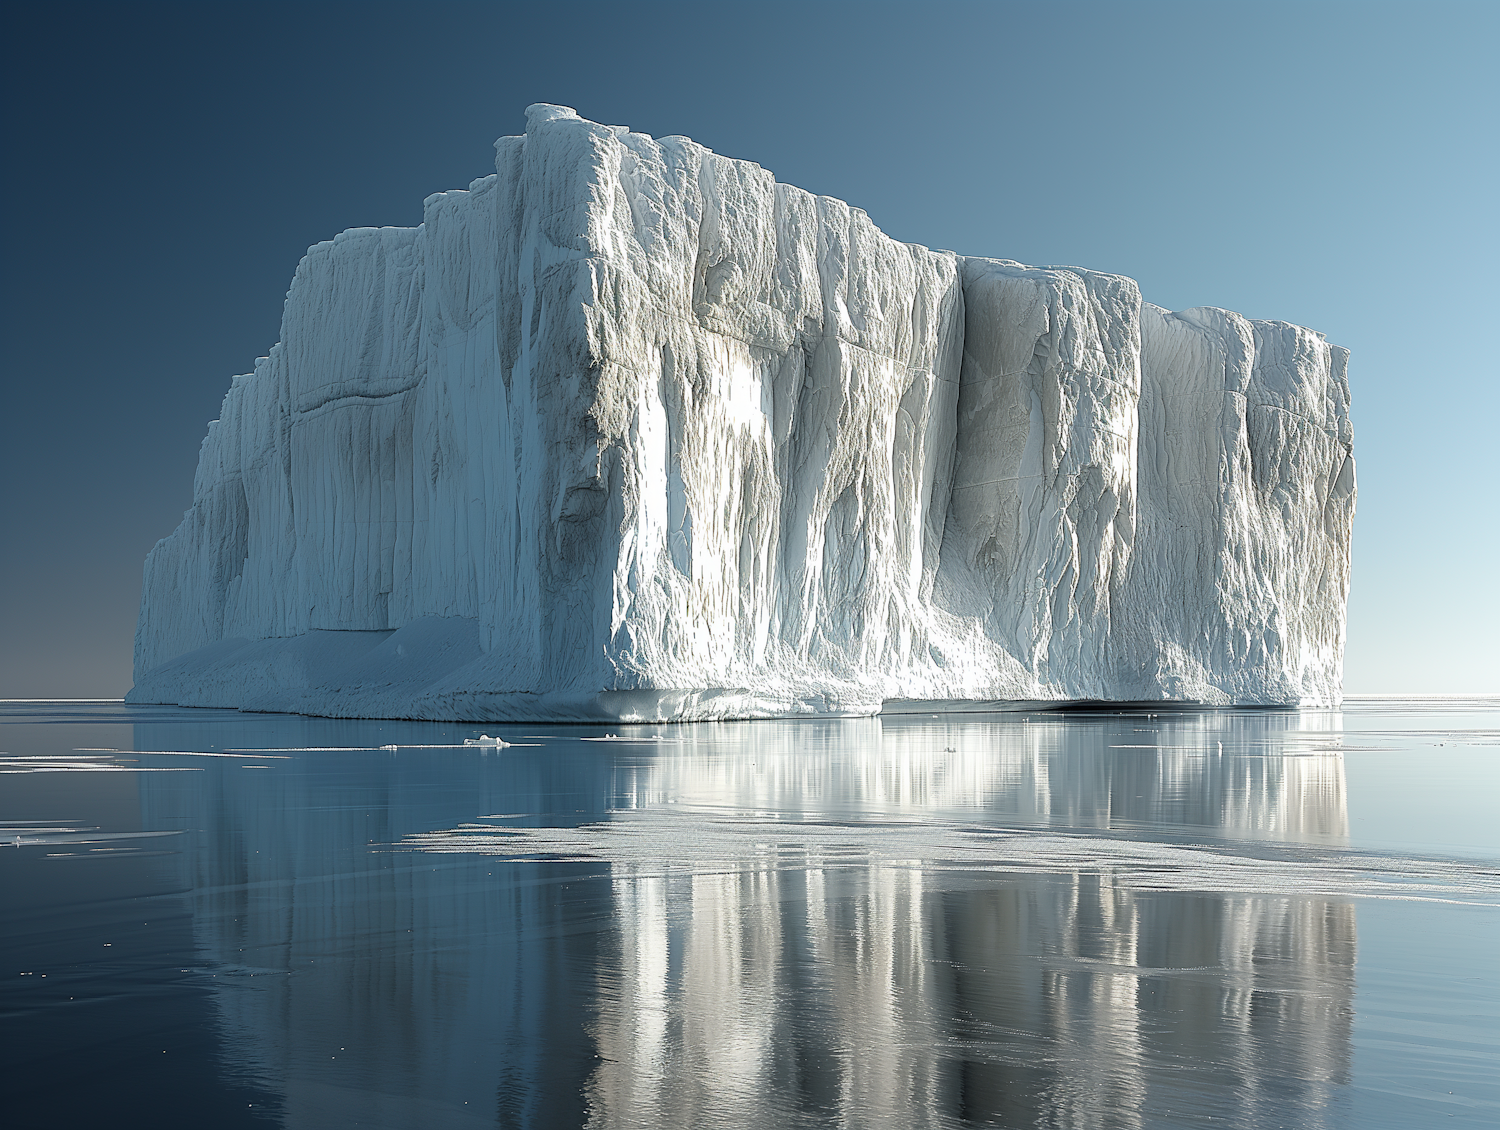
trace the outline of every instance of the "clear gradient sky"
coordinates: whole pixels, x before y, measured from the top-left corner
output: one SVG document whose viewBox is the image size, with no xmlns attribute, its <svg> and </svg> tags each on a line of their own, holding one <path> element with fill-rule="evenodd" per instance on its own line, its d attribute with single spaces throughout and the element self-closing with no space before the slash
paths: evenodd
<svg viewBox="0 0 1500 1130">
<path fill-rule="evenodd" d="M 199 442 L 229 383 L 277 340 L 283 297 L 304 249 L 350 226 L 420 223 L 423 197 L 493 172 L 493 138 L 523 131 L 525 105 L 546 100 L 654 135 L 685 134 L 728 156 L 757 161 L 787 183 L 852 202 L 898 240 L 1039 264 L 1074 264 L 1136 277 L 1148 301 L 1176 309 L 1207 304 L 1310 326 L 1350 349 L 1360 493 L 1346 665 L 1347 691 L 1500 692 L 1500 504 L 1494 469 L 1499 442 L 1500 3 L 1173 2 L 945 3 L 614 3 L 604 4 L 336 3 L 10 4 L 4 21 L 4 352 L 0 383 L 0 697 L 119 697 L 127 688 L 143 558 L 188 507 Z"/>
</svg>

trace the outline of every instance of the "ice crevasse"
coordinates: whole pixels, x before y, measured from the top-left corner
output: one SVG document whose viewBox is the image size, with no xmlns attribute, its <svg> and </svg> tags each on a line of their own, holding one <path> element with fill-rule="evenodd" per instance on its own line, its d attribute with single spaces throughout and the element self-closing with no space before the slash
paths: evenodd
<svg viewBox="0 0 1500 1130">
<path fill-rule="evenodd" d="M 939 252 L 889 239 L 856 207 L 778 183 L 769 172 L 679 137 L 654 138 L 541 104 L 528 109 L 527 133 L 496 142 L 496 174 L 427 199 L 420 227 L 351 230 L 308 250 L 287 294 L 280 342 L 232 385 L 203 442 L 191 510 L 147 558 L 130 700 L 343 716 L 491 720 L 682 720 L 1089 701 L 1183 701 L 1210 704 L 1335 704 L 1339 701 L 1355 483 L 1345 351 L 1309 329 L 1206 307 L 1173 313 L 1144 302 L 1129 277 Z"/>
</svg>

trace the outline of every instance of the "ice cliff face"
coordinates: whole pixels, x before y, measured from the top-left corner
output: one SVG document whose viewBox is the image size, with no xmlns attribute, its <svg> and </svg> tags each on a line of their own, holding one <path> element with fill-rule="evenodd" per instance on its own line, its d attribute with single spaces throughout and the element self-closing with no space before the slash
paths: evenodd
<svg viewBox="0 0 1500 1130">
<path fill-rule="evenodd" d="M 1119 276 L 956 256 L 890 240 L 860 210 L 780 184 L 756 165 L 720 157 L 682 137 L 655 139 L 536 105 L 524 136 L 497 141 L 496 175 L 430 198 L 418 229 L 356 229 L 309 250 L 288 292 L 280 344 L 232 385 L 203 445 L 191 511 L 147 560 L 131 700 L 359 716 L 495 719 L 681 719 L 911 709 L 943 702 L 1184 699 L 1212 703 L 1333 703 L 1339 699 L 1354 483 L 1345 352 L 1306 329 L 1205 308 L 1173 314 L 1142 302 L 1135 282 Z"/>
</svg>

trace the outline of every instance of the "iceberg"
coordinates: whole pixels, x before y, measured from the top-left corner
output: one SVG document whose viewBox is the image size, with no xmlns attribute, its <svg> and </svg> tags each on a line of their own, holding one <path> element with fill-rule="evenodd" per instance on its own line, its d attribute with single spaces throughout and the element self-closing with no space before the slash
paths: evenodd
<svg viewBox="0 0 1500 1130">
<path fill-rule="evenodd" d="M 1334 705 L 1339 702 L 1355 485 L 1346 352 L 1309 329 L 1205 307 L 1173 313 L 1144 302 L 1133 279 L 1086 270 L 963 256 L 891 240 L 857 207 L 802 191 L 681 137 L 655 138 L 542 104 L 528 109 L 526 134 L 496 142 L 496 173 L 427 200 L 420 227 L 350 230 L 307 251 L 286 298 L 280 342 L 232 384 L 202 446 L 191 510 L 146 559 L 131 701 L 340 716 L 496 721 L 661 721 L 968 709 L 1095 701 Z"/>
</svg>

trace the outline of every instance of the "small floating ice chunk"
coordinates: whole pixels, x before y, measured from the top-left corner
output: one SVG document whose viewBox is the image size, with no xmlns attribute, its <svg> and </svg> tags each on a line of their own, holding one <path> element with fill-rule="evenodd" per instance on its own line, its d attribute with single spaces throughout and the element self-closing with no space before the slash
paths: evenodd
<svg viewBox="0 0 1500 1130">
<path fill-rule="evenodd" d="M 476 746 L 498 748 L 510 748 L 511 744 L 498 737 L 491 737 L 482 733 L 477 739 L 464 739 L 464 746 Z"/>
</svg>

